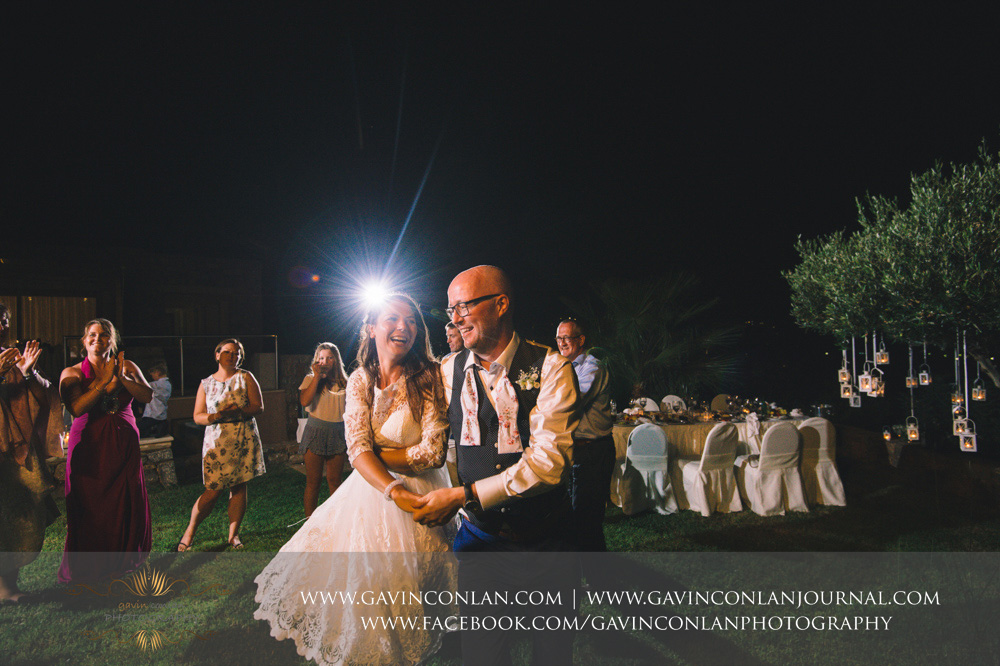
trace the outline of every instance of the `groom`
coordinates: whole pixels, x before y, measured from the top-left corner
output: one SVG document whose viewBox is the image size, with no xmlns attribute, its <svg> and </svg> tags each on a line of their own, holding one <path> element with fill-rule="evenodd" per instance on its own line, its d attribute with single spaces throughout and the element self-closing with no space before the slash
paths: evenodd
<svg viewBox="0 0 1000 666">
<path fill-rule="evenodd" d="M 579 417 L 575 410 L 578 394 L 571 362 L 548 348 L 521 339 L 513 329 L 511 287 L 505 272 L 493 266 L 476 266 L 457 275 L 448 288 L 448 312 L 467 348 L 449 357 L 441 367 L 462 487 L 433 490 L 415 503 L 414 519 L 426 525 L 442 525 L 463 508 L 462 523 L 453 548 L 459 560 L 459 589 L 481 599 L 498 591 L 565 592 L 557 604 L 546 608 L 497 609 L 479 604 L 462 606 L 463 619 L 476 618 L 481 629 L 462 631 L 463 662 L 476 664 L 509 663 L 509 641 L 515 632 L 503 630 L 496 613 L 506 616 L 529 612 L 573 616 L 569 594 L 579 581 L 567 527 L 572 525 L 566 481 L 572 464 L 572 433 Z M 533 631 L 533 663 L 571 664 L 573 633 L 567 630 Z"/>
</svg>

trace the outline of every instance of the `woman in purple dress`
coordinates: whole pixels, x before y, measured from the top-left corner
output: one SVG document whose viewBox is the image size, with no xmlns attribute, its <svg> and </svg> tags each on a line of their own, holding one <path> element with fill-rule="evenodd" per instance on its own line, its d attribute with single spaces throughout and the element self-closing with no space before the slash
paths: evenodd
<svg viewBox="0 0 1000 666">
<path fill-rule="evenodd" d="M 150 513 L 139 447 L 139 435 L 131 405 L 133 398 L 146 404 L 152 399 L 152 391 L 138 367 L 117 351 L 118 334 L 113 324 L 104 318 L 87 322 L 82 340 L 87 356 L 81 363 L 65 369 L 60 377 L 60 392 L 63 402 L 74 418 L 69 437 L 65 487 L 66 491 L 67 533 L 64 556 L 59 572 L 59 582 L 90 580 L 132 569 L 140 565 L 151 546 Z"/>
</svg>

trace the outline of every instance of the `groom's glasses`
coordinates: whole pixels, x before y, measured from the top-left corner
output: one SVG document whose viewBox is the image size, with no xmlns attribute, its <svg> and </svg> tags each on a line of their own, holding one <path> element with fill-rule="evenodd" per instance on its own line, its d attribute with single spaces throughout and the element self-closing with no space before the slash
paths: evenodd
<svg viewBox="0 0 1000 666">
<path fill-rule="evenodd" d="M 468 316 L 470 307 L 475 305 L 488 299 L 504 295 L 500 293 L 493 294 L 479 297 L 462 302 L 456 303 L 454 306 L 446 308 L 445 312 L 449 318 L 452 318 L 456 312 L 463 317 Z"/>
</svg>

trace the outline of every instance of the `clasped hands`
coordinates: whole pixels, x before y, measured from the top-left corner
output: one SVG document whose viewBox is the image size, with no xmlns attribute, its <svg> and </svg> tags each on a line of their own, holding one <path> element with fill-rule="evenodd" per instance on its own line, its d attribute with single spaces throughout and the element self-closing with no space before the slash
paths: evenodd
<svg viewBox="0 0 1000 666">
<path fill-rule="evenodd" d="M 222 421 L 227 422 L 234 422 L 244 420 L 244 413 L 241 407 L 235 404 L 230 404 L 208 415 L 208 419 L 210 424 Z"/>
<path fill-rule="evenodd" d="M 413 514 L 414 521 L 427 526 L 441 526 L 450 521 L 464 502 L 465 495 L 463 488 L 443 488 L 432 491 L 422 496 L 417 495 L 402 486 L 398 486 L 391 491 L 391 498 L 397 506 L 407 512 Z"/>
</svg>

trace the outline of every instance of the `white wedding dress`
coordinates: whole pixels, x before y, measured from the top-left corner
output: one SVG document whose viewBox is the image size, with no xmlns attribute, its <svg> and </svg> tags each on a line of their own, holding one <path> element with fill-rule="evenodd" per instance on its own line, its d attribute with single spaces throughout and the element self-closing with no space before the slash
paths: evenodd
<svg viewBox="0 0 1000 666">
<path fill-rule="evenodd" d="M 444 635 L 444 619 L 459 613 L 452 603 L 437 603 L 437 595 L 429 595 L 429 603 L 420 603 L 423 591 L 455 591 L 457 583 L 457 563 L 450 547 L 457 529 L 457 519 L 445 527 L 431 528 L 419 525 L 355 471 L 313 514 L 255 579 L 257 586 L 255 619 L 269 621 L 273 638 L 294 640 L 299 654 L 320 664 L 414 664 L 427 659 L 439 649 Z M 367 378 L 361 370 L 353 372 L 348 382 L 345 427 L 350 459 L 372 448 L 373 441 L 381 448 L 407 448 L 407 460 L 418 473 L 392 476 L 403 479 L 405 487 L 419 495 L 452 484 L 442 464 L 445 456 L 445 417 L 427 400 L 420 425 L 410 415 L 404 378 L 384 390 L 374 389 L 374 407 L 367 406 Z M 353 602 L 346 602 L 343 593 L 356 595 Z M 317 593 L 336 595 L 323 602 Z"/>
</svg>

